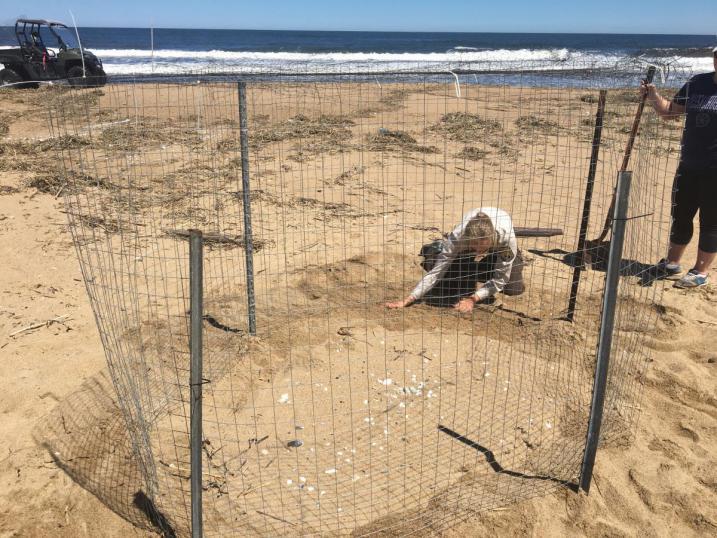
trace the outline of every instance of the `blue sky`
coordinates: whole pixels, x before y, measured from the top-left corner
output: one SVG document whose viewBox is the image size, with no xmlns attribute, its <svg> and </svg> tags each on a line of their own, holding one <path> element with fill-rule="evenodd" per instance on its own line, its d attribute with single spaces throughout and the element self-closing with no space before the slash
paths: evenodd
<svg viewBox="0 0 717 538">
<path fill-rule="evenodd" d="M 671 0 L 600 0 L 593 2 L 574 0 L 555 0 L 551 2 L 524 0 L 499 1 L 465 0 L 442 1 L 406 0 L 361 0 L 357 1 L 299 0 L 248 1 L 244 0 L 206 0 L 202 2 L 188 2 L 180 0 L 73 0 L 52 2 L 36 0 L 14 1 L 0 0 L 0 25 L 12 24 L 17 16 L 60 19 L 69 22 L 68 10 L 72 9 L 80 26 L 195 28 L 232 28 L 273 29 L 503 32 L 645 33 L 700 34 L 713 35 L 717 34 L 717 0 L 693 0 L 682 3 Z"/>
</svg>

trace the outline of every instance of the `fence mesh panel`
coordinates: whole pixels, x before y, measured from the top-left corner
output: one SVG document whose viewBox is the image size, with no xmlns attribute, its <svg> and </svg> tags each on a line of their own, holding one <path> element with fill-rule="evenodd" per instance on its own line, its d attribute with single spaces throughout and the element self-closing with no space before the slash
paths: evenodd
<svg viewBox="0 0 717 538">
<path fill-rule="evenodd" d="M 204 232 L 204 527 L 206 535 L 419 534 L 441 530 L 474 513 L 537 495 L 577 480 L 585 446 L 605 276 L 605 244 L 590 243 L 591 264 L 582 272 L 573 323 L 566 320 L 574 269 L 582 257 L 576 251 L 591 152 L 599 87 L 609 88 L 587 238 L 602 230 L 639 99 L 634 77 L 562 65 L 558 73 L 492 68 L 469 73 L 281 74 L 246 77 L 250 188 L 257 335 L 249 335 L 237 76 L 184 76 L 119 80 L 99 90 L 57 88 L 50 92 L 52 135 L 66 171 L 56 190 L 63 198 L 116 394 L 115 427 L 123 419 L 122 447 L 132 458 L 133 490 L 115 498 L 84 469 L 73 471 L 111 507 L 134 521 L 138 494 L 157 526 L 177 535 L 189 535 L 189 286 L 188 229 Z M 633 175 L 602 440 L 629 438 L 638 414 L 641 383 L 649 357 L 645 343 L 661 327 L 659 297 L 648 267 L 663 255 L 669 226 L 670 182 L 678 157 L 680 124 L 662 122 L 646 109 L 630 163 Z M 405 297 L 424 273 L 419 264 L 421 247 L 450 231 L 470 209 L 497 206 L 510 214 L 515 227 L 559 229 L 558 235 L 518 238 L 526 292 L 477 304 L 472 314 L 460 314 L 451 305 L 475 288 L 475 279 L 458 278 L 445 282 L 417 306 L 388 310 L 383 303 Z M 58 431 L 58 458 L 73 472 L 72 444 Z"/>
</svg>

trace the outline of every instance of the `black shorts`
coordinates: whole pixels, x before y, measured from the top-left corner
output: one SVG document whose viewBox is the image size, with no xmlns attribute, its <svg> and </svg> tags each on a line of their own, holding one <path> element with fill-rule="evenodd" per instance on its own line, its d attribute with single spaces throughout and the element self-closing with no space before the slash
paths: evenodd
<svg viewBox="0 0 717 538">
<path fill-rule="evenodd" d="M 670 237 L 671 242 L 678 245 L 687 245 L 691 240 L 693 233 L 693 220 L 699 210 L 700 231 L 698 248 L 702 251 L 712 253 L 717 252 L 717 170 L 694 170 L 680 165 L 674 178 L 672 197 L 673 205 L 671 214 L 673 219 Z"/>
</svg>

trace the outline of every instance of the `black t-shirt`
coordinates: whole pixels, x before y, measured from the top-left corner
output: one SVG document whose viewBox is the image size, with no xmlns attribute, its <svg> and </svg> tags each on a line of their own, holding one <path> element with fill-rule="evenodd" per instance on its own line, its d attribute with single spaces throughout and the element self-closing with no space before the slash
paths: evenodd
<svg viewBox="0 0 717 538">
<path fill-rule="evenodd" d="M 673 98 L 674 103 L 686 106 L 686 119 L 682 139 L 681 161 L 683 165 L 695 169 L 717 169 L 717 84 L 714 79 L 715 72 L 695 75 L 685 84 Z"/>
</svg>

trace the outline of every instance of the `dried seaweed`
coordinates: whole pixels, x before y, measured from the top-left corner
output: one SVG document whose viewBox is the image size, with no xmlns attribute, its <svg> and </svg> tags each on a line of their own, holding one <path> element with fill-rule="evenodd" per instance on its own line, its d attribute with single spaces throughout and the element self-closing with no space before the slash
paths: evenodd
<svg viewBox="0 0 717 538">
<path fill-rule="evenodd" d="M 432 126 L 429 130 L 442 134 L 452 140 L 463 142 L 469 142 L 488 135 L 494 135 L 501 130 L 501 123 L 495 120 L 482 118 L 478 115 L 464 112 L 452 112 L 443 115 L 438 123 Z"/>
<path fill-rule="evenodd" d="M 598 102 L 598 97 L 593 94 L 583 94 L 579 96 L 580 101 L 585 102 L 583 103 L 593 104 Z"/>
<path fill-rule="evenodd" d="M 352 137 L 351 126 L 355 125 L 351 119 L 342 116 L 324 115 L 312 118 L 300 114 L 280 123 L 270 124 L 259 124 L 255 130 L 249 134 L 249 145 L 255 149 L 260 149 L 273 143 L 289 140 L 301 140 L 306 142 L 301 144 L 302 151 L 317 153 L 336 150 L 342 148 L 345 142 Z M 240 140 L 238 136 L 230 137 L 218 142 L 217 149 L 224 152 L 235 152 L 240 150 Z"/>
<path fill-rule="evenodd" d="M 360 176 L 365 172 L 366 168 L 365 166 L 353 166 L 348 170 L 344 171 L 332 180 L 325 180 L 324 183 L 336 185 L 343 186 L 351 182 L 355 177 Z"/>
<path fill-rule="evenodd" d="M 11 124 L 18 118 L 19 114 L 15 114 L 7 112 L 3 112 L 5 113 L 0 113 L 0 136 L 4 136 L 8 134 Z"/>
<path fill-rule="evenodd" d="M 246 248 L 246 243 L 244 237 L 239 235 L 229 235 L 216 232 L 204 232 L 202 235 L 203 243 L 211 248 L 213 247 L 224 248 L 236 248 L 234 247 Z M 179 239 L 187 239 L 191 236 L 188 230 L 170 229 L 162 230 L 167 236 Z M 252 238 L 251 242 L 252 250 L 259 251 L 263 249 L 274 245 L 274 242 L 270 240 L 269 241 L 258 238 Z"/>
<path fill-rule="evenodd" d="M 612 102 L 625 104 L 632 103 L 639 103 L 641 99 L 641 96 L 637 88 L 632 88 L 628 89 L 618 90 L 608 92 L 607 97 L 608 102 Z"/>
<path fill-rule="evenodd" d="M 67 194 L 81 192 L 87 187 L 110 188 L 111 186 L 106 180 L 98 179 L 86 174 L 75 172 L 54 171 L 50 173 L 40 174 L 30 179 L 26 183 L 28 187 L 35 188 L 39 191 L 44 193 L 51 194 L 56 196 L 63 192 Z"/>
<path fill-rule="evenodd" d="M 554 135 L 559 133 L 560 127 L 557 123 L 534 115 L 520 116 L 515 122 L 516 126 L 522 131 L 530 131 L 532 135 L 535 131 L 545 135 Z"/>
<path fill-rule="evenodd" d="M 462 159 L 477 161 L 484 158 L 488 153 L 487 151 L 471 146 L 466 146 L 455 156 Z"/>
<path fill-rule="evenodd" d="M 129 152 L 136 151 L 143 147 L 174 144 L 187 145 L 191 146 L 199 144 L 201 140 L 199 132 L 194 128 L 177 126 L 173 124 L 144 121 L 133 122 L 109 126 L 98 136 L 94 146 L 110 150 Z"/>
<path fill-rule="evenodd" d="M 363 118 L 373 116 L 377 114 L 394 111 L 402 108 L 406 98 L 414 91 L 406 89 L 397 89 L 386 92 L 387 93 L 379 98 L 375 105 L 370 106 L 359 109 L 354 115 L 354 117 Z"/>
<path fill-rule="evenodd" d="M 0 196 L 2 195 L 6 195 L 18 193 L 19 191 L 20 190 L 15 187 L 3 185 L 0 185 Z"/>
<path fill-rule="evenodd" d="M 408 152 L 429 153 L 437 153 L 440 151 L 434 146 L 426 146 L 418 144 L 415 138 L 403 131 L 394 131 L 382 128 L 375 134 L 369 134 L 366 139 L 367 143 L 366 148 L 371 151 L 389 151 L 396 150 Z"/>
</svg>

